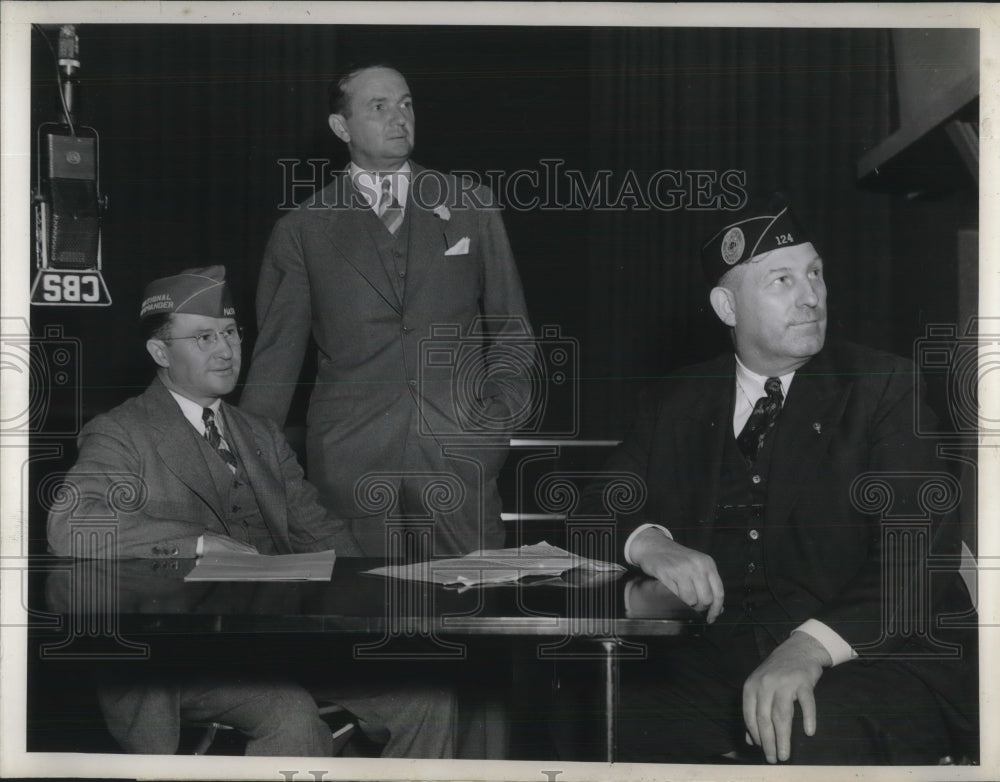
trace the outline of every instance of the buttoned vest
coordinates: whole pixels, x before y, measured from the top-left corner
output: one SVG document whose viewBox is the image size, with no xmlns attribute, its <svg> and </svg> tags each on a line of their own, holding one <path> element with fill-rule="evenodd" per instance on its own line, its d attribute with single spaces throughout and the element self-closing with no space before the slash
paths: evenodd
<svg viewBox="0 0 1000 782">
<path fill-rule="evenodd" d="M 777 606 L 767 584 L 764 549 L 768 532 L 765 526 L 765 514 L 772 453 L 777 431 L 781 424 L 780 420 L 768 436 L 755 462 L 749 466 L 741 453 L 731 426 L 725 439 L 710 550 L 724 585 L 726 597 L 726 611 L 717 624 L 734 632 L 753 631 L 760 654 L 764 656 L 775 646 L 774 639 L 787 628 L 771 627 Z"/>
<path fill-rule="evenodd" d="M 230 438 L 225 439 L 236 457 L 238 465 L 235 475 L 203 437 L 198 437 L 199 443 L 221 503 L 222 520 L 213 519 L 211 531 L 231 537 L 241 542 L 251 544 L 262 554 L 275 554 L 280 553 L 264 520 L 255 496 L 247 480 L 242 455 L 236 451 Z"/>
<path fill-rule="evenodd" d="M 371 233 L 375 239 L 376 246 L 387 275 L 391 282 L 400 302 L 403 301 L 408 262 L 409 233 L 410 217 L 413 206 L 408 204 L 404 211 L 404 219 L 396 233 L 392 234 L 375 214 L 373 210 L 368 209 L 372 223 Z"/>
</svg>

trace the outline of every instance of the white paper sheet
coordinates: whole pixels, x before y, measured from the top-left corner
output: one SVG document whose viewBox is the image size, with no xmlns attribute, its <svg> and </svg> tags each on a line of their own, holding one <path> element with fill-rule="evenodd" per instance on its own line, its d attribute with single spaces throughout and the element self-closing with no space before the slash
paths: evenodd
<svg viewBox="0 0 1000 782">
<path fill-rule="evenodd" d="M 492 585 L 516 582 L 526 577 L 557 576 L 574 569 L 579 568 L 595 573 L 622 573 L 625 569 L 618 564 L 585 558 L 546 543 L 546 542 L 515 548 L 475 551 L 464 557 L 429 561 L 405 565 L 391 565 L 365 571 L 372 574 L 408 580 L 448 585 Z"/>
<path fill-rule="evenodd" d="M 327 581 L 331 578 L 336 556 L 333 549 L 327 551 L 286 555 L 266 555 L 230 552 L 208 554 L 196 560 L 195 566 L 185 577 L 184 581 Z"/>
</svg>

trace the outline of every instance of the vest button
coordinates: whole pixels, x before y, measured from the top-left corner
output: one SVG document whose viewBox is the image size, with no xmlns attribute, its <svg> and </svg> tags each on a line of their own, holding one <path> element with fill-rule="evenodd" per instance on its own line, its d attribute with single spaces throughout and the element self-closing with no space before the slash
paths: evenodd
<svg viewBox="0 0 1000 782">
<path fill-rule="evenodd" d="M 231 506 L 231 511 L 233 512 L 237 512 L 242 508 L 238 505 L 235 504 Z"/>
<path fill-rule="evenodd" d="M 756 529 L 751 529 L 748 534 L 750 539 L 755 541 L 759 539 L 760 535 L 759 531 Z"/>
<path fill-rule="evenodd" d="M 751 573 L 755 572 L 756 568 L 756 566 L 754 562 L 750 562 L 747 566 L 747 572 Z"/>
<path fill-rule="evenodd" d="M 760 484 L 762 479 L 760 475 L 756 474 L 754 474 L 751 479 L 754 484 Z"/>
<path fill-rule="evenodd" d="M 406 277 L 406 272 L 405 270 L 402 270 L 398 271 L 398 275 L 401 279 Z"/>
<path fill-rule="evenodd" d="M 415 387 L 417 385 L 417 381 L 414 379 L 410 379 L 408 382 L 411 387 Z"/>
</svg>

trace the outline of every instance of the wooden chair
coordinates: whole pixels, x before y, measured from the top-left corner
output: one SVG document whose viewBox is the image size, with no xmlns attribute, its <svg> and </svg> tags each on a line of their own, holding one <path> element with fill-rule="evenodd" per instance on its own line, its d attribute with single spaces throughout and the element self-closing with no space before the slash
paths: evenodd
<svg viewBox="0 0 1000 782">
<path fill-rule="evenodd" d="M 319 715 L 330 724 L 333 738 L 333 747 L 331 755 L 335 756 L 341 754 L 357 729 L 353 716 L 338 704 L 330 703 L 324 703 L 319 706 Z M 231 726 L 218 722 L 188 723 L 184 726 L 199 729 L 200 735 L 195 746 L 189 754 L 206 756 L 221 731 L 236 731 Z"/>
</svg>

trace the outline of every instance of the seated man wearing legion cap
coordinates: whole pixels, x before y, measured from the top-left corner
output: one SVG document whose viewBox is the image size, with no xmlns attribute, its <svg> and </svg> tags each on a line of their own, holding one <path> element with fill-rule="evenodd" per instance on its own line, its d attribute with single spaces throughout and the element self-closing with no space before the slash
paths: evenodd
<svg viewBox="0 0 1000 782">
<path fill-rule="evenodd" d="M 226 404 L 222 398 L 233 390 L 240 372 L 242 335 L 225 281 L 225 268 L 213 265 L 157 280 L 147 287 L 140 312 L 148 352 L 157 366 L 156 376 L 144 393 L 91 420 L 80 433 L 78 460 L 66 477 L 66 490 L 77 501 L 52 509 L 47 520 L 50 549 L 59 556 L 154 559 L 151 567 L 216 550 L 241 550 L 270 555 L 335 549 L 338 556 L 359 555 L 357 544 L 341 522 L 318 505 L 315 489 L 305 481 L 294 453 L 274 423 Z M 103 682 L 97 696 L 112 735 L 128 752 L 173 753 L 178 748 L 180 718 L 224 722 L 248 735 L 247 754 L 321 756 L 332 753 L 331 732 L 319 715 L 314 698 L 295 682 L 260 679 L 241 669 L 223 680 L 183 671 L 179 680 Z M 382 756 L 438 758 L 453 755 L 455 698 L 449 689 L 425 686 L 365 693 L 363 685 L 332 682 L 322 695 L 352 711 L 366 730 L 388 742 Z M 109 540 L 75 533 L 74 518 L 117 518 L 117 535 Z M 134 480 L 136 502 L 112 508 L 113 485 Z"/>
<path fill-rule="evenodd" d="M 921 488 L 929 480 L 948 487 L 947 465 L 935 457 L 934 443 L 914 436 L 914 367 L 907 359 L 826 338 L 827 296 L 823 260 L 783 203 L 772 203 L 739 215 L 703 245 L 702 264 L 714 313 L 729 328 L 735 351 L 665 378 L 659 396 L 640 412 L 633 432 L 614 453 L 607 467 L 610 473 L 632 473 L 644 479 L 648 494 L 643 508 L 617 519 L 624 558 L 706 614 L 707 627 L 699 639 L 661 649 L 642 662 L 622 663 L 618 749 L 621 761 L 720 762 L 727 756 L 753 759 L 811 764 L 927 764 L 953 752 L 955 736 L 976 739 L 975 640 L 950 638 L 936 619 L 970 610 L 970 601 L 954 568 L 960 543 L 955 519 L 927 507 Z M 855 492 L 868 477 L 880 481 L 891 504 L 884 509 L 868 506 Z M 909 548 L 897 549 L 887 543 L 898 520 L 916 521 Z M 940 566 L 953 569 L 931 574 L 920 554 L 946 555 Z M 588 504 L 600 495 L 599 483 L 588 490 Z"/>
</svg>

